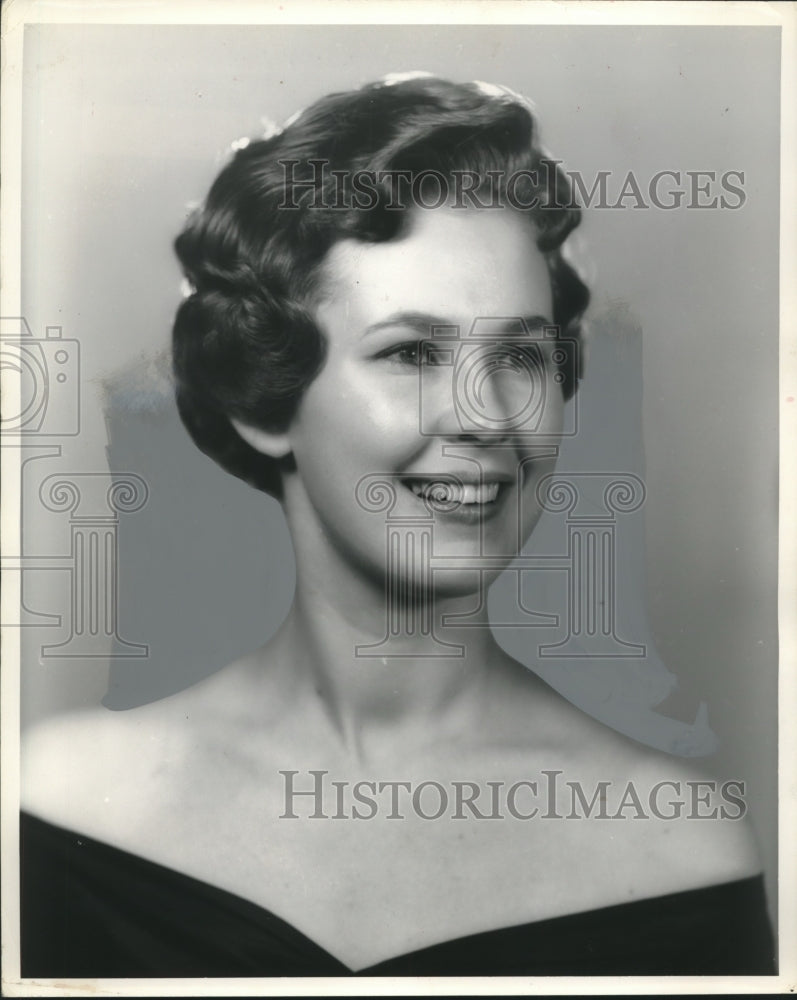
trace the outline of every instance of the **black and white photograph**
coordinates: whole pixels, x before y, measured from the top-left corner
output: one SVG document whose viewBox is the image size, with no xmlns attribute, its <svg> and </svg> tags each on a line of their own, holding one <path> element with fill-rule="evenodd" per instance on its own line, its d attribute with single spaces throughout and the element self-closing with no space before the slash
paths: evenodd
<svg viewBox="0 0 797 1000">
<path fill-rule="evenodd" d="M 787 461 L 797 413 L 794 324 L 794 5 L 774 3 L 463 3 L 9 4 L 3 10 L 2 370 L 3 548 L 3 991 L 9 996 L 354 994 L 784 992 L 794 980 L 794 739 L 786 732 L 794 706 L 794 473 Z"/>
</svg>

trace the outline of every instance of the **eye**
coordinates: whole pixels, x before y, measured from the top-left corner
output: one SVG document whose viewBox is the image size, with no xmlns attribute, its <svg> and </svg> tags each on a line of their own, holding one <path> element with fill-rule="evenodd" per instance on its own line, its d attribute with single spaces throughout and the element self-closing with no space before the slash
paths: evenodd
<svg viewBox="0 0 797 1000">
<path fill-rule="evenodd" d="M 518 374 L 528 374 L 533 371 L 538 371 L 544 367 L 543 361 L 537 348 L 533 345 L 525 345 L 514 343 L 508 343 L 500 346 L 495 353 L 495 363 L 500 369 Z"/>
<path fill-rule="evenodd" d="M 390 361 L 397 365 L 408 368 L 418 368 L 420 361 L 422 345 L 420 341 L 409 341 L 394 345 L 379 352 L 376 356 L 377 359 Z"/>
<path fill-rule="evenodd" d="M 503 348 L 501 355 L 503 363 L 502 367 L 513 371 L 519 374 L 527 372 L 530 366 L 534 364 L 529 352 L 524 350 L 516 345 L 506 344 Z"/>
</svg>

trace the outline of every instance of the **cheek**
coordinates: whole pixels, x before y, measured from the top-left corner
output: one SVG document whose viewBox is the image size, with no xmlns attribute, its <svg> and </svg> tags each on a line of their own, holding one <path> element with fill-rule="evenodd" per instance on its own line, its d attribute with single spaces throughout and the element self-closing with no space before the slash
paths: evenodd
<svg viewBox="0 0 797 1000">
<path fill-rule="evenodd" d="M 391 391 L 380 391 L 378 386 L 373 386 L 366 392 L 362 401 L 363 420 L 367 425 L 364 430 L 369 438 L 379 439 L 383 447 L 392 453 L 416 446 L 420 438 L 417 388 L 414 384 L 409 388 L 402 379 L 400 383 L 391 387 Z"/>
<path fill-rule="evenodd" d="M 302 455 L 313 455 L 316 462 L 341 470 L 355 466 L 374 466 L 364 471 L 381 471 L 382 459 L 393 458 L 417 446 L 419 440 L 418 389 L 416 380 L 411 377 L 385 378 L 380 373 L 354 365 L 326 369 L 306 390 L 294 423 L 294 450 L 299 462 Z"/>
</svg>

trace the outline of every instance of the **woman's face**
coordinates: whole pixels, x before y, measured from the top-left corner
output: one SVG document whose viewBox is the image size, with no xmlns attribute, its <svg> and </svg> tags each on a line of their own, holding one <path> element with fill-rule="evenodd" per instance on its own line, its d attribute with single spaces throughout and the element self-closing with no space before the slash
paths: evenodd
<svg viewBox="0 0 797 1000">
<path fill-rule="evenodd" d="M 534 490 L 541 477 L 553 470 L 556 435 L 561 431 L 563 399 L 550 358 L 553 345 L 543 339 L 542 325 L 552 323 L 552 295 L 548 271 L 528 220 L 513 209 L 445 208 L 415 211 L 405 237 L 379 245 L 347 240 L 334 245 L 324 263 L 324 295 L 315 316 L 328 341 L 326 365 L 306 390 L 287 434 L 297 470 L 286 475 L 285 505 L 292 528 L 311 544 L 334 545 L 349 561 L 384 580 L 387 521 L 410 530 L 411 521 L 433 525 L 433 557 L 463 557 L 462 568 L 438 574 L 436 581 L 442 588 L 471 586 L 481 556 L 497 556 L 508 562 L 531 531 L 540 513 Z M 376 479 L 388 480 L 396 491 L 392 510 L 373 511 L 367 486 Z M 498 564 L 486 576 L 492 579 L 502 568 Z"/>
</svg>

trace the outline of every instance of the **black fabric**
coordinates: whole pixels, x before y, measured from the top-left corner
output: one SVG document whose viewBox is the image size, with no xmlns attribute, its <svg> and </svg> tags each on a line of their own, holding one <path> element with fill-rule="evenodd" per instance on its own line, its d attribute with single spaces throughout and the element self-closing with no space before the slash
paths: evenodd
<svg viewBox="0 0 797 1000">
<path fill-rule="evenodd" d="M 525 975 L 775 975 L 775 946 L 766 912 L 762 876 L 471 935 L 398 956 L 355 973 L 294 927 L 265 909 L 225 891 L 110 846 L 23 814 L 21 827 L 22 933 L 22 975 L 27 978 L 166 977 Z"/>
</svg>

